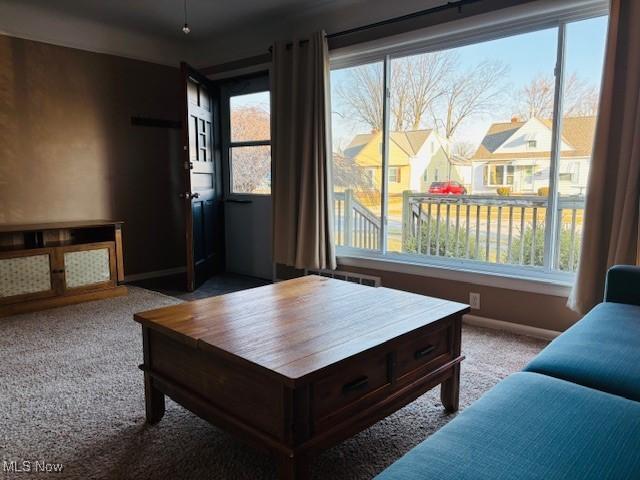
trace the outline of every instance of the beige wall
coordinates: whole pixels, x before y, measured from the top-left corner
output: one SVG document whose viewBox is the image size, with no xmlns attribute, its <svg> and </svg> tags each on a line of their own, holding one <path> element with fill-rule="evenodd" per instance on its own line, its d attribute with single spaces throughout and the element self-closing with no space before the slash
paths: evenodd
<svg viewBox="0 0 640 480">
<path fill-rule="evenodd" d="M 338 270 L 356 272 L 381 277 L 382 286 L 469 304 L 469 292 L 476 292 L 481 294 L 481 309 L 470 311 L 473 315 L 555 331 L 563 331 L 579 320 L 580 316 L 566 307 L 566 298 L 555 296 L 484 286 L 462 282 L 400 273 L 338 265 Z M 277 278 L 284 280 L 303 275 L 303 271 L 277 264 Z"/>
<path fill-rule="evenodd" d="M 127 274 L 170 268 L 183 265 L 182 216 L 177 195 L 180 189 L 179 130 L 131 126 L 132 115 L 178 121 L 181 113 L 179 69 L 107 55 L 92 53 L 4 36 L 0 36 L 0 223 L 23 223 L 110 218 L 124 220 L 125 269 Z"/>
<path fill-rule="evenodd" d="M 566 298 L 555 296 L 484 286 L 449 280 L 399 273 L 343 266 L 339 265 L 338 270 L 353 271 L 381 277 L 382 286 L 403 290 L 465 303 L 469 303 L 469 292 L 481 293 L 481 309 L 470 311 L 473 315 L 545 329 L 559 331 L 563 331 L 574 323 L 580 318 L 577 314 L 566 307 Z"/>
</svg>

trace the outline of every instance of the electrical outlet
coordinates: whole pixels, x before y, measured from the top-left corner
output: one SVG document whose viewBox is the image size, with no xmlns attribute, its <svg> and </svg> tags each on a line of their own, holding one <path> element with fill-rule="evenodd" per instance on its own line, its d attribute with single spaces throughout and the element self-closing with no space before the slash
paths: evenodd
<svg viewBox="0 0 640 480">
<path fill-rule="evenodd" d="M 471 308 L 471 309 L 478 310 L 480 309 L 480 294 L 471 292 L 469 295 L 469 304 Z"/>
</svg>

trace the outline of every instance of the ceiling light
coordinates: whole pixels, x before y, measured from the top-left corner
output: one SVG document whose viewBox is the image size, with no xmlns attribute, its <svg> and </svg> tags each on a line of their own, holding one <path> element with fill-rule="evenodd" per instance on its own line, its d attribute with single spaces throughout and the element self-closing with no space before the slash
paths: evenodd
<svg viewBox="0 0 640 480">
<path fill-rule="evenodd" d="M 184 0 L 184 25 L 182 29 L 182 31 L 185 35 L 189 34 L 191 30 L 188 24 L 187 17 L 187 0 Z"/>
</svg>

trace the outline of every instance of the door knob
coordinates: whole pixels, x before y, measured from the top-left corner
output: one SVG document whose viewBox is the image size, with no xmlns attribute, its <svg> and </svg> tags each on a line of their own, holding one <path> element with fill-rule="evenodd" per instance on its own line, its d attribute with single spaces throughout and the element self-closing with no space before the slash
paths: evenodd
<svg viewBox="0 0 640 480">
<path fill-rule="evenodd" d="M 187 199 L 199 198 L 200 194 L 196 192 L 194 193 L 180 193 L 178 198 Z"/>
</svg>

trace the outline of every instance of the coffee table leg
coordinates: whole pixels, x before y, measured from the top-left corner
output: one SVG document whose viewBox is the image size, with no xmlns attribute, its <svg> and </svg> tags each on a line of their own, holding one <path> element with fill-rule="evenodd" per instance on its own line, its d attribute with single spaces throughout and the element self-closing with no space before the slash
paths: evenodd
<svg viewBox="0 0 640 480">
<path fill-rule="evenodd" d="M 310 472 L 308 460 L 307 456 L 296 456 L 292 457 L 285 455 L 279 455 L 277 460 L 278 462 L 278 478 L 281 480 L 306 480 L 310 478 Z"/>
<path fill-rule="evenodd" d="M 145 391 L 145 399 L 146 419 L 147 423 L 152 424 L 159 422 L 162 418 L 165 412 L 165 397 L 163 393 L 154 386 L 151 376 L 146 371 L 144 375 Z"/>
<path fill-rule="evenodd" d="M 457 411 L 459 407 L 459 395 L 460 373 L 460 364 L 456 364 L 453 368 L 453 373 L 451 377 L 441 384 L 441 400 L 446 411 L 451 413 Z"/>
</svg>

